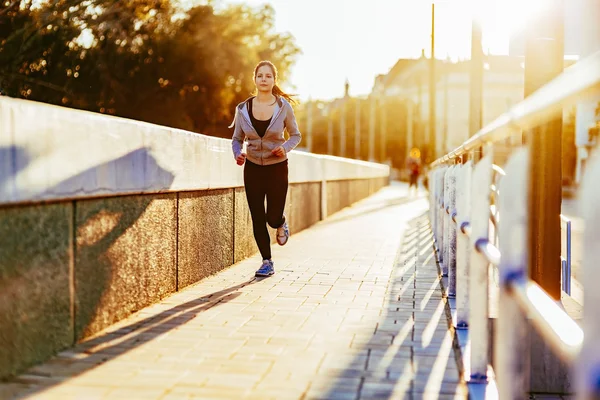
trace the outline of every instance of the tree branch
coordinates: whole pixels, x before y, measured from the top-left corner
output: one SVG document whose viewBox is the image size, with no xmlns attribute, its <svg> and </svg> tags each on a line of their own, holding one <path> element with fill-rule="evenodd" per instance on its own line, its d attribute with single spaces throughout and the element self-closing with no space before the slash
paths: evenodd
<svg viewBox="0 0 600 400">
<path fill-rule="evenodd" d="M 6 13 L 12 8 L 19 3 L 21 2 L 17 0 L 14 0 L 11 4 L 4 9 L 0 11 L 0 16 L 1 16 Z"/>
<path fill-rule="evenodd" d="M 44 87 L 63 93 L 71 95 L 75 94 L 69 90 L 65 87 L 62 87 L 58 85 L 33 78 L 19 74 L 13 73 L 6 75 L 14 80 L 20 80 L 20 81 L 40 86 Z"/>
</svg>

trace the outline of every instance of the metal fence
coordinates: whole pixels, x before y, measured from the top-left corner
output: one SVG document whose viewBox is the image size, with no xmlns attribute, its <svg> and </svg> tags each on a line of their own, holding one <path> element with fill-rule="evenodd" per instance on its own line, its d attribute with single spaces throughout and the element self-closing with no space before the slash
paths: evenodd
<svg viewBox="0 0 600 400">
<path fill-rule="evenodd" d="M 493 163 L 493 143 L 534 127 L 561 112 L 564 106 L 570 105 L 590 94 L 600 93 L 600 51 L 566 70 L 559 76 L 488 125 L 458 148 L 433 163 L 429 172 L 430 192 L 430 218 L 439 260 L 444 274 L 448 275 L 448 297 L 456 297 L 456 330 L 468 330 L 470 346 L 467 358 L 467 379 L 474 384 L 487 382 L 489 377 L 488 342 L 488 323 L 490 266 L 497 267 L 499 280 L 496 329 L 494 336 L 495 380 L 500 399 L 522 399 L 527 391 L 527 325 L 532 325 L 558 356 L 574 366 L 577 399 L 600 398 L 600 312 L 591 311 L 600 305 L 600 290 L 585 290 L 583 329 L 538 285 L 529 278 L 528 217 L 530 213 L 528 198 L 531 188 L 528 171 L 532 164 L 528 147 L 515 149 L 503 168 Z M 587 169 L 579 199 L 586 224 L 584 242 L 583 281 L 592 283 L 600 280 L 600 195 L 600 159 L 596 159 Z M 561 217 L 567 232 L 567 253 L 563 263 L 562 289 L 570 294 L 571 254 L 571 222 Z M 481 153 L 481 158 L 477 160 L 474 152 Z"/>
</svg>

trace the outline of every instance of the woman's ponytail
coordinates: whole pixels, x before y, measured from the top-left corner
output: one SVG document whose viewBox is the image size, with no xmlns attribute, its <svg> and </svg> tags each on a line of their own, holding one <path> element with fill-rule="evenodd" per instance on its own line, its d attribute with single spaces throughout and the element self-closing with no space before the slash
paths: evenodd
<svg viewBox="0 0 600 400">
<path fill-rule="evenodd" d="M 285 98 L 286 100 L 292 104 L 297 104 L 297 101 L 291 96 L 295 96 L 287 93 L 286 93 L 276 84 L 273 87 L 272 91 L 273 95 Z"/>
</svg>

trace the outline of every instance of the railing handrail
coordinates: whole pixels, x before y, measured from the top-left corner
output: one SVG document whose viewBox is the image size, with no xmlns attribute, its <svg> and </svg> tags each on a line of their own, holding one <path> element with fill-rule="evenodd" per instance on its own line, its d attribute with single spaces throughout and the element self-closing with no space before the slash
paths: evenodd
<svg viewBox="0 0 600 400">
<path fill-rule="evenodd" d="M 530 279 L 526 278 L 521 280 L 515 279 L 509 283 L 512 295 L 521 310 L 529 319 L 543 339 L 551 345 L 551 349 L 558 354 L 560 358 L 570 363 L 574 362 L 580 351 L 583 343 L 584 334 L 582 328 L 536 283 Z"/>
<path fill-rule="evenodd" d="M 532 280 L 528 278 L 520 280 L 515 280 L 510 283 L 513 295 L 522 312 L 530 317 L 535 327 L 543 338 L 552 344 L 552 348 L 556 351 L 563 360 L 573 362 L 578 354 L 583 342 L 583 331 L 571 317 L 553 301 L 551 297 Z M 500 266 L 501 255 L 500 250 L 486 238 L 474 238 L 474 249 L 483 255 L 487 262 L 496 267 Z M 471 230 L 468 222 L 464 222 L 462 227 L 457 227 L 463 234 L 471 239 Z M 570 227 L 571 221 L 561 213 L 560 219 Z M 568 238 L 568 253 L 569 265 L 568 270 L 570 273 L 570 238 Z M 455 225 L 458 225 L 454 214 L 452 220 Z M 569 342 L 565 341 L 566 336 L 571 338 Z M 535 292 L 535 296 L 530 295 L 531 291 Z"/>
<path fill-rule="evenodd" d="M 522 280 L 513 280 L 510 285 L 514 297 L 522 312 L 529 316 L 533 324 L 545 340 L 551 343 L 553 348 L 564 361 L 573 362 L 579 353 L 583 340 L 583 331 L 571 317 L 544 291 L 533 281 L 529 278 Z M 486 239 L 478 239 L 475 243 L 475 249 L 483 255 L 489 263 L 496 267 L 500 265 L 501 255 L 500 250 Z M 465 235 L 470 238 L 470 230 L 467 223 L 461 231 Z M 561 220 L 569 224 L 570 220 L 561 214 Z M 457 220 L 453 219 L 455 225 Z"/>
<path fill-rule="evenodd" d="M 526 237 L 529 226 L 527 215 L 531 207 L 527 200 L 529 180 L 522 170 L 532 168 L 532 148 L 521 149 L 511 156 L 504 169 L 493 164 L 493 149 L 485 149 L 482 160 L 456 159 L 464 154 L 542 124 L 560 112 L 565 105 L 590 100 L 600 92 L 600 50 L 567 69 L 563 73 L 486 126 L 456 149 L 432 163 L 430 172 L 432 212 L 430 216 L 434 233 L 434 241 L 442 273 L 448 276 L 448 297 L 456 297 L 456 329 L 469 329 L 469 351 L 470 383 L 486 383 L 488 367 L 488 295 L 489 265 L 498 265 L 499 285 L 497 335 L 494 339 L 494 346 L 509 346 L 508 352 L 497 359 L 498 381 L 504 397 L 513 398 L 516 393 L 526 391 L 526 381 L 518 378 L 520 362 L 527 343 L 525 331 L 527 320 L 554 354 L 569 364 L 575 363 L 587 373 L 590 364 L 583 349 L 600 328 L 597 321 L 584 331 L 559 303 L 530 278 Z M 562 213 L 559 220 L 567 226 L 567 258 L 561 257 L 563 288 L 570 293 L 571 223 Z M 599 374 L 595 369 L 588 378 L 589 389 L 600 397 Z M 490 241 L 489 220 L 491 211 L 494 218 L 495 235 L 499 238 L 499 247 Z M 505 213 L 500 224 L 495 218 L 498 209 L 491 210 L 491 190 L 494 194 L 494 205 Z M 597 366 L 600 361 L 598 352 L 589 357 Z M 506 192 L 500 197 L 500 189 Z"/>
<path fill-rule="evenodd" d="M 431 163 L 432 168 L 449 161 L 487 143 L 501 140 L 528 129 L 535 127 L 542 120 L 546 120 L 554 114 L 561 111 L 563 106 L 571 104 L 588 94 L 589 90 L 600 90 L 600 50 L 564 70 L 564 72 L 517 104 L 483 128 L 457 148 Z"/>
</svg>

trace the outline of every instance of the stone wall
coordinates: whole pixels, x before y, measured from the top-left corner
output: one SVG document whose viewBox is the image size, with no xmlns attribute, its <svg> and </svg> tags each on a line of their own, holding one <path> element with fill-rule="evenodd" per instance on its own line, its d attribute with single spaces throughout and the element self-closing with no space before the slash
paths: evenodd
<svg viewBox="0 0 600 400">
<path fill-rule="evenodd" d="M 39 362 L 126 317 L 132 313 L 256 253 L 249 212 L 243 188 L 234 188 L 158 194 L 132 195 L 65 201 L 48 204 L 0 206 L 0 377 L 7 377 Z M 286 212 L 292 235 L 321 220 L 321 181 L 290 184 Z M 332 205 L 327 211 L 331 214 L 373 193 L 388 183 L 385 178 L 326 182 L 327 193 Z"/>
<path fill-rule="evenodd" d="M 256 253 L 251 221 L 243 186 L 243 168 L 236 166 L 231 151 L 231 141 L 151 124 L 7 97 L 0 97 L 0 378 L 9 376 L 39 362 L 126 317 L 132 313 Z M 289 188 L 285 212 L 293 235 L 386 185 L 390 173 L 387 165 L 293 151 L 289 155 Z"/>
</svg>

